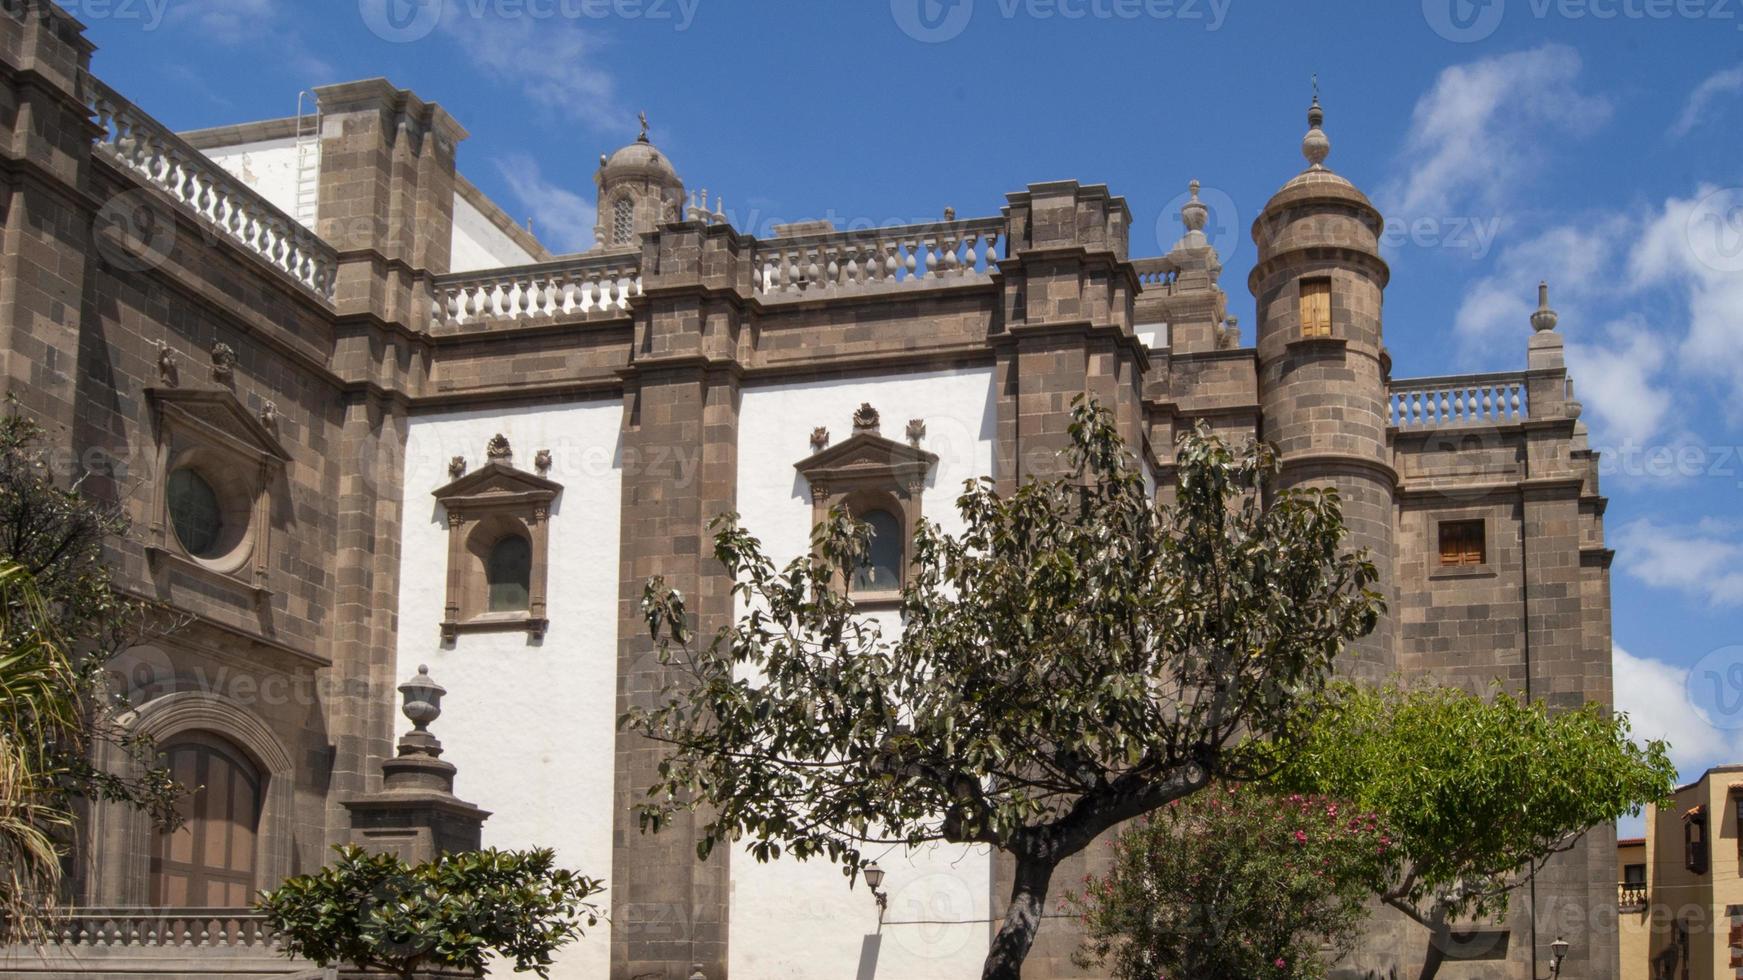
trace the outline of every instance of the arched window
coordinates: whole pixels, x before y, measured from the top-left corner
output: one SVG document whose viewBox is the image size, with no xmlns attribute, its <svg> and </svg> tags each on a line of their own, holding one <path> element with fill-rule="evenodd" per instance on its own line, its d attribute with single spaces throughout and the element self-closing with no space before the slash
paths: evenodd
<svg viewBox="0 0 1743 980">
<path fill-rule="evenodd" d="M 852 585 L 854 590 L 864 592 L 894 592 L 902 589 L 902 568 L 905 550 L 903 528 L 899 519 L 885 509 L 871 509 L 857 516 L 870 527 L 871 536 L 869 552 L 866 559 L 855 569 Z"/>
<path fill-rule="evenodd" d="M 179 738 L 162 751 L 163 763 L 179 784 L 190 790 L 177 804 L 182 826 L 172 832 L 157 831 L 152 854 L 150 902 L 164 908 L 218 907 L 237 908 L 249 906 L 256 890 L 256 852 L 262 804 L 262 778 L 257 768 L 229 742 L 212 736 L 196 735 Z"/>
<path fill-rule="evenodd" d="M 525 538 L 515 533 L 503 537 L 492 546 L 486 561 L 486 578 L 488 586 L 488 612 L 526 611 L 529 607 L 532 558 L 531 543 Z"/>
<path fill-rule="evenodd" d="M 635 232 L 634 211 L 634 202 L 629 196 L 622 196 L 615 203 L 613 213 L 613 244 L 620 245 L 632 243 Z"/>
</svg>

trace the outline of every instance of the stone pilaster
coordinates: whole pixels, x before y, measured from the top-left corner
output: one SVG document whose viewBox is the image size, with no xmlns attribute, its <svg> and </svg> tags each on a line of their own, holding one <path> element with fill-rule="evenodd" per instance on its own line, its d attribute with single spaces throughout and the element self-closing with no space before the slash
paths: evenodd
<svg viewBox="0 0 1743 980">
<path fill-rule="evenodd" d="M 318 88 L 323 118 L 318 231 L 339 253 L 333 369 L 345 382 L 342 431 L 339 449 L 339 530 L 335 626 L 331 654 L 336 682 L 329 710 L 335 757 L 329 805 L 329 834 L 336 842 L 348 836 L 349 819 L 339 802 L 380 788 L 380 762 L 393 757 L 392 720 L 403 458 L 407 429 L 406 397 L 420 393 L 427 376 L 431 278 L 448 270 L 457 146 L 467 135 L 442 108 L 379 79 Z"/>
<path fill-rule="evenodd" d="M 0 172 L 5 175 L 0 194 L 0 274 L 9 287 L 0 297 L 0 395 L 10 395 L 49 430 L 52 442 L 72 442 L 79 373 L 77 366 L 88 286 L 87 265 L 95 261 L 95 226 L 104 203 L 90 197 L 90 161 L 97 130 L 79 94 L 79 73 L 89 67 L 93 44 L 83 36 L 83 25 L 47 0 L 22 0 L 0 6 Z"/>
<path fill-rule="evenodd" d="M 668 225 L 643 240 L 644 295 L 635 302 L 635 357 L 625 373 L 619 636 L 619 711 L 654 703 L 670 677 L 659 663 L 638 606 L 649 577 L 659 575 L 687 596 L 699 644 L 704 644 L 734 615 L 730 578 L 712 556 L 709 522 L 736 507 L 740 332 L 750 288 L 749 253 L 730 227 L 686 222 Z M 616 820 L 612 871 L 612 977 L 685 979 L 699 963 L 709 978 L 726 977 L 731 848 L 717 848 L 706 862 L 696 859 L 697 830 L 707 815 L 681 816 L 656 835 L 642 834 L 631 808 L 654 783 L 664 750 L 631 732 L 619 732 L 615 753 Z M 675 465 L 681 455 L 696 460 L 694 468 Z"/>
</svg>

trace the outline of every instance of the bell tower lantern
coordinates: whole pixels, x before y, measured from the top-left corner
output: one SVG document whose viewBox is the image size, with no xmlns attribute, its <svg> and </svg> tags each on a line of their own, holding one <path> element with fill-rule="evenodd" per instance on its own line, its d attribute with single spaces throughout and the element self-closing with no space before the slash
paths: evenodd
<svg viewBox="0 0 1743 980">
<path fill-rule="evenodd" d="M 679 220 L 684 199 L 684 185 L 668 158 L 650 142 L 646 113 L 640 115 L 641 131 L 636 141 L 607 156 L 601 155 L 596 181 L 598 193 L 595 250 L 626 250 L 639 248 L 641 234 L 653 231 L 662 223 Z"/>
</svg>

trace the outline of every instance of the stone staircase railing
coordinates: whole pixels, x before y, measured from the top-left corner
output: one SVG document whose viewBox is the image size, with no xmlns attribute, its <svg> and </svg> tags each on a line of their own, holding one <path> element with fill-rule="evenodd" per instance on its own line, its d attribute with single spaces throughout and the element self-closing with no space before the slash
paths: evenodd
<svg viewBox="0 0 1743 980">
<path fill-rule="evenodd" d="M 433 322 L 437 325 L 466 325 L 492 320 L 526 320 L 627 309 L 631 298 L 641 293 L 640 253 L 594 255 L 589 253 L 539 264 L 447 275 L 434 280 Z"/>
<path fill-rule="evenodd" d="M 1000 217 L 918 225 L 818 233 L 756 242 L 753 258 L 755 293 L 769 299 L 808 297 L 858 290 L 898 287 L 918 287 L 985 277 L 995 268 L 1006 224 Z"/>
<path fill-rule="evenodd" d="M 337 266 L 336 252 L 328 244 L 103 82 L 88 74 L 83 77 L 84 98 L 101 129 L 96 148 L 107 157 L 141 177 L 238 244 L 267 260 L 324 300 L 333 300 Z"/>
<path fill-rule="evenodd" d="M 1416 430 L 1468 425 L 1493 425 L 1522 421 L 1529 417 L 1530 409 L 1524 373 L 1489 374 L 1396 380 L 1391 382 L 1388 397 L 1391 425 L 1403 430 Z"/>
</svg>

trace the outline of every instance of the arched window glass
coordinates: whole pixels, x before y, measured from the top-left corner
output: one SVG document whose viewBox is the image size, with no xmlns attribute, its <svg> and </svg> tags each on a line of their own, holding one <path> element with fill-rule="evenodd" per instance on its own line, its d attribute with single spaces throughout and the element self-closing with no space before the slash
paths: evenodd
<svg viewBox="0 0 1743 980">
<path fill-rule="evenodd" d="M 530 542 L 526 538 L 511 533 L 499 540 L 490 550 L 486 563 L 486 576 L 488 587 L 488 611 L 493 612 L 523 611 L 529 609 L 532 555 Z"/>
<path fill-rule="evenodd" d="M 167 491 L 169 512 L 174 532 L 184 548 L 195 557 L 210 557 L 218 547 L 223 531 L 222 513 L 216 490 L 194 470 L 184 467 L 174 471 L 170 476 Z"/>
<path fill-rule="evenodd" d="M 902 566 L 904 559 L 904 537 L 901 522 L 886 510 L 874 509 L 859 515 L 860 520 L 870 526 L 871 537 L 869 555 L 855 570 L 852 585 L 855 590 L 867 592 L 894 592 L 902 588 Z"/>
<path fill-rule="evenodd" d="M 618 198 L 614 206 L 613 219 L 613 243 L 621 245 L 631 243 L 635 232 L 634 217 L 634 201 L 627 196 Z"/>
<path fill-rule="evenodd" d="M 151 903 L 159 908 L 246 908 L 252 901 L 256 890 L 255 863 L 261 808 L 262 776 L 241 752 L 227 742 L 211 736 L 192 736 L 172 742 L 162 751 L 162 761 L 177 783 L 189 790 L 176 804 L 181 823 L 174 832 L 157 831 L 151 861 Z"/>
</svg>

